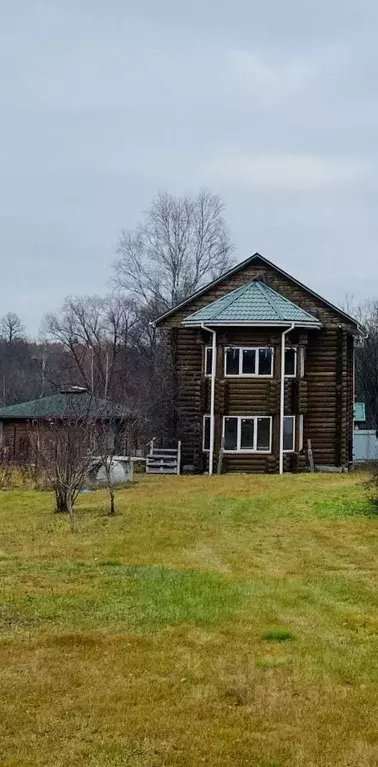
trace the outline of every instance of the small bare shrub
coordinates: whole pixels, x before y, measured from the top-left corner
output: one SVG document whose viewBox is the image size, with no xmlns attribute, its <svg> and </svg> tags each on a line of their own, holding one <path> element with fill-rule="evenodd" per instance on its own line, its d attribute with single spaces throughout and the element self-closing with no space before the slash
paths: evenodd
<svg viewBox="0 0 378 767">
<path fill-rule="evenodd" d="M 368 474 L 368 478 L 364 483 L 368 490 L 370 495 L 370 499 L 376 510 L 378 513 L 378 461 L 371 461 L 367 467 Z"/>
<path fill-rule="evenodd" d="M 12 486 L 12 468 L 9 463 L 3 462 L 0 465 L 0 489 L 6 489 Z"/>
</svg>

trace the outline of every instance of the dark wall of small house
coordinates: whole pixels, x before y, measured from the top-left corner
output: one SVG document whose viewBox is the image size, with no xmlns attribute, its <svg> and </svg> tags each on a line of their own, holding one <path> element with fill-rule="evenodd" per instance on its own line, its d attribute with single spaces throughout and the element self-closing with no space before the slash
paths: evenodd
<svg viewBox="0 0 378 767">
<path fill-rule="evenodd" d="M 0 427 L 0 435 L 1 439 L 0 448 L 3 459 L 22 464 L 27 463 L 33 460 L 30 436 L 30 423 L 26 420 L 15 420 L 13 421 L 4 421 Z"/>
<path fill-rule="evenodd" d="M 0 422 L 0 459 L 7 460 L 20 464 L 34 463 L 36 459 L 35 441 L 32 437 L 35 432 L 35 428 L 30 420 L 16 420 Z M 115 441 L 115 451 L 119 454 L 134 454 L 135 450 L 135 434 L 133 430 L 134 424 L 132 417 L 125 421 L 123 420 L 115 421 L 111 425 L 111 430 L 114 431 Z M 38 439 L 43 441 L 45 437 L 50 443 L 54 433 L 51 431 L 51 427 L 41 421 L 38 427 Z M 81 433 L 80 425 L 78 426 L 79 436 Z"/>
</svg>

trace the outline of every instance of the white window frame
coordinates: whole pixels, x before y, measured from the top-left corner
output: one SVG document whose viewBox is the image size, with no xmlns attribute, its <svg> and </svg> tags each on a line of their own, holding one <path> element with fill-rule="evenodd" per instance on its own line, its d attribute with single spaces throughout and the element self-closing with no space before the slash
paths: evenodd
<svg viewBox="0 0 378 767">
<path fill-rule="evenodd" d="M 298 363 L 298 348 L 296 347 L 287 346 L 285 350 L 285 378 L 291 378 L 293 379 L 297 377 Z M 287 374 L 286 371 L 286 351 L 294 351 L 294 373 L 292 374 Z"/>
<path fill-rule="evenodd" d="M 207 373 L 207 357 L 209 350 L 212 356 L 212 350 L 213 352 L 212 346 L 205 346 L 204 349 L 204 373 L 205 377 L 210 378 L 211 378 L 211 372 L 209 373 Z"/>
<path fill-rule="evenodd" d="M 252 346 L 228 346 L 224 348 L 224 376 L 228 378 L 236 378 L 240 377 L 251 378 L 273 378 L 274 374 L 274 365 L 275 351 L 273 346 L 260 346 L 256 347 Z M 257 372 L 259 367 L 259 351 L 268 349 L 272 352 L 271 363 L 271 373 L 261 375 Z M 239 372 L 234 374 L 227 373 L 227 350 L 239 350 Z M 243 355 L 244 351 L 255 351 L 255 373 L 243 373 Z"/>
<path fill-rule="evenodd" d="M 300 348 L 299 346 L 299 376 L 300 378 L 304 378 L 305 374 L 305 349 L 302 345 Z"/>
<path fill-rule="evenodd" d="M 209 453 L 210 449 L 210 445 L 209 444 L 209 448 L 205 448 L 205 422 L 207 418 L 208 418 L 210 422 L 211 416 L 208 414 L 204 414 L 203 417 L 202 439 L 202 451 L 205 453 Z M 210 434 L 209 441 L 211 436 Z"/>
<path fill-rule="evenodd" d="M 284 420 L 288 418 L 292 419 L 293 421 L 293 447 L 290 449 L 284 449 L 283 452 L 286 453 L 293 453 L 295 452 L 296 438 L 296 416 L 294 415 L 284 415 Z"/>
<path fill-rule="evenodd" d="M 300 413 L 299 418 L 299 425 L 298 446 L 298 452 L 302 451 L 303 450 L 304 442 L 304 415 Z"/>
<path fill-rule="evenodd" d="M 228 415 L 223 416 L 222 433 L 223 443 L 225 439 L 225 422 L 226 418 L 233 418 L 237 420 L 237 447 L 233 450 L 224 450 L 224 453 L 229 454 L 243 453 L 258 454 L 263 454 L 267 455 L 272 453 L 272 416 L 258 415 L 259 416 L 243 415 L 240 416 Z M 257 448 L 257 423 L 260 418 L 269 419 L 270 429 L 269 449 L 263 450 Z M 241 448 L 241 423 L 243 419 L 254 420 L 254 448 Z"/>
</svg>

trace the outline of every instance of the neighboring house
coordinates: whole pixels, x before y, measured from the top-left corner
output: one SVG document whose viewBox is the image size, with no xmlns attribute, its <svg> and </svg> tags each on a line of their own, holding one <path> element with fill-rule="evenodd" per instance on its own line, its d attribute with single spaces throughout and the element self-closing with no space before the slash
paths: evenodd
<svg viewBox="0 0 378 767">
<path fill-rule="evenodd" d="M 182 466 L 195 471 L 216 470 L 220 448 L 224 449 L 222 471 L 277 472 L 303 470 L 306 466 L 305 450 L 310 439 L 315 462 L 318 466 L 347 467 L 353 459 L 354 337 L 358 332 L 357 322 L 261 256 L 255 254 L 156 320 L 156 327 L 169 330 L 177 374 L 176 408 L 177 417 L 174 437 L 182 441 Z"/>
<path fill-rule="evenodd" d="M 36 440 L 31 439 L 38 429 L 38 439 L 47 439 L 51 442 L 53 432 L 52 427 L 63 425 L 66 421 L 77 422 L 78 433 L 83 428 L 81 424 L 87 419 L 97 422 L 109 424 L 115 440 L 123 431 L 122 427 L 129 414 L 108 400 L 92 396 L 87 390 L 80 387 L 67 387 L 56 394 L 35 400 L 0 408 L 0 454 L 3 459 L 22 464 L 36 461 Z"/>
</svg>

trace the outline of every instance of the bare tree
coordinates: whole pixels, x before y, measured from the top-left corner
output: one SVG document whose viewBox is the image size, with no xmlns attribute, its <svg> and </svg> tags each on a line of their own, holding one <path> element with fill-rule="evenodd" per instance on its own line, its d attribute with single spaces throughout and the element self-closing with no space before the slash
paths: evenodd
<svg viewBox="0 0 378 767">
<path fill-rule="evenodd" d="M 356 308 L 355 315 L 360 322 L 363 328 L 363 333 L 356 348 L 356 390 L 357 396 L 362 398 L 367 407 L 368 419 L 373 427 L 378 430 L 378 301 L 374 300 L 365 303 Z"/>
<path fill-rule="evenodd" d="M 109 513 L 112 517 L 116 512 L 115 503 L 115 486 L 117 483 L 117 479 L 115 475 L 115 465 L 114 458 L 119 452 L 124 441 L 129 423 L 129 415 L 122 417 L 118 407 L 117 409 L 118 413 L 110 418 L 108 413 L 104 413 L 104 418 L 96 420 L 95 439 L 95 447 L 97 462 L 94 467 L 96 474 L 100 471 L 109 495 Z"/>
<path fill-rule="evenodd" d="M 135 231 L 123 231 L 119 241 L 118 251 L 119 258 L 114 265 L 114 281 L 117 287 L 137 296 L 148 304 L 154 303 L 159 311 L 170 307 L 189 296 L 207 282 L 217 277 L 230 266 L 232 246 L 223 216 L 224 205 L 218 196 L 205 189 L 194 199 L 187 196 L 176 198 L 166 193 L 160 193 L 147 212 L 144 220 Z"/>
<path fill-rule="evenodd" d="M 45 323 L 49 337 L 61 343 L 68 352 L 73 363 L 73 369 L 79 376 L 80 382 L 89 390 L 107 397 L 111 392 L 118 364 L 122 363 L 125 369 L 125 356 L 128 348 L 130 332 L 136 322 L 136 312 L 134 302 L 115 295 L 102 298 L 98 296 L 67 298 L 60 313 L 47 315 Z"/>
<path fill-rule="evenodd" d="M 36 463 L 55 493 L 55 508 L 58 513 L 68 513 L 72 530 L 74 530 L 74 504 L 90 473 L 99 445 L 99 437 L 103 456 L 108 457 L 114 449 L 116 444 L 114 438 L 116 421 L 113 406 L 108 402 L 95 397 L 84 390 L 78 390 L 66 394 L 65 408 L 61 415 L 50 419 L 36 419 L 30 428 L 31 441 Z"/>
<path fill-rule="evenodd" d="M 33 425 L 32 429 L 34 440 L 34 446 L 40 470 L 46 478 L 49 486 L 53 489 L 55 496 L 55 510 L 59 513 L 68 513 L 72 532 L 75 526 L 74 505 L 78 495 L 82 489 L 92 461 L 91 439 L 93 438 L 93 424 L 91 420 L 87 421 L 83 416 L 68 419 L 64 418 L 55 419 L 47 426 L 38 422 Z"/>
<path fill-rule="evenodd" d="M 25 328 L 20 317 L 15 312 L 9 312 L 3 316 L 0 321 L 0 337 L 8 343 L 10 344 L 17 340 L 23 340 L 25 336 Z"/>
</svg>

